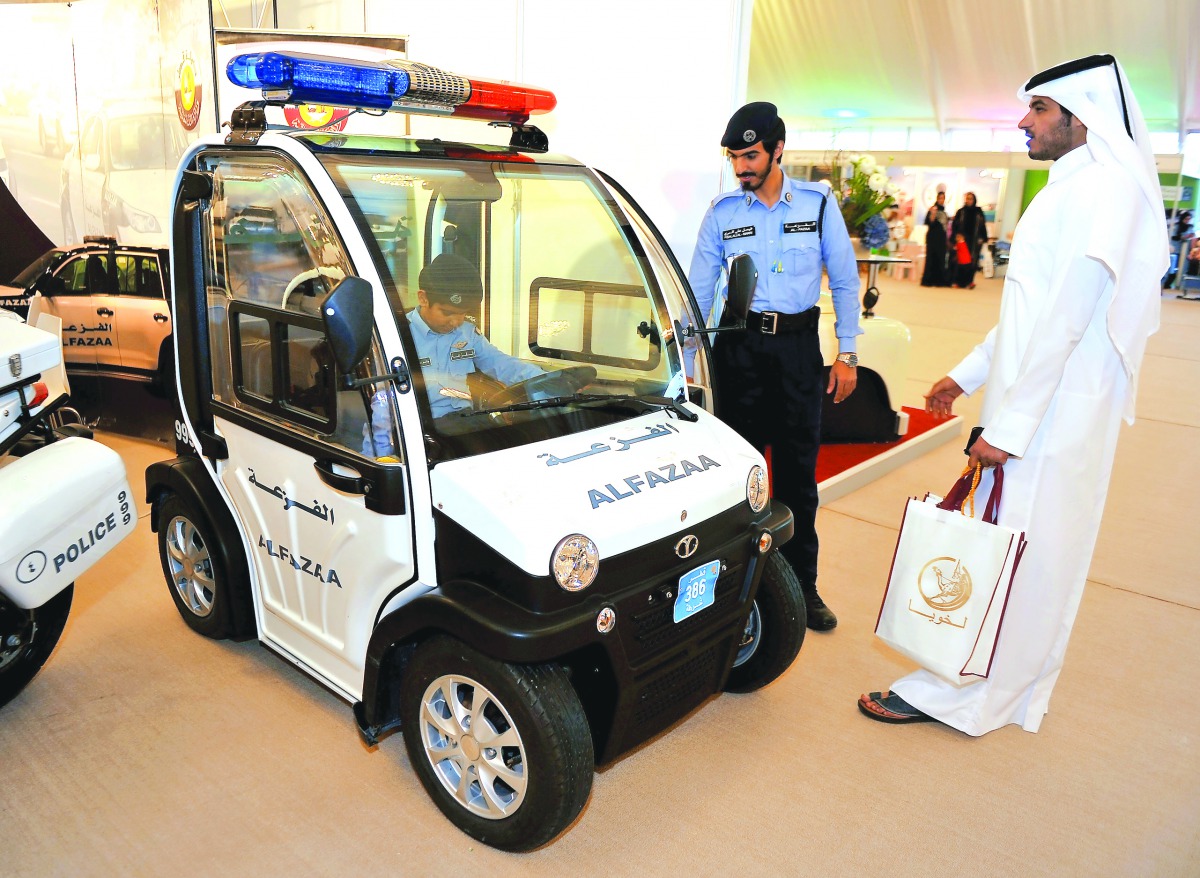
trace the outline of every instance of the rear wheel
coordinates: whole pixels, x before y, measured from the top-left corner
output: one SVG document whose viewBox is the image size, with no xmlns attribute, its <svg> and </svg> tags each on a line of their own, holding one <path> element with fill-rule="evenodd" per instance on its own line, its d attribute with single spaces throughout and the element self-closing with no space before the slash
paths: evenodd
<svg viewBox="0 0 1200 878">
<path fill-rule="evenodd" d="M 163 398 L 171 398 L 175 385 L 175 369 L 174 350 L 169 336 L 162 344 L 160 348 L 158 367 L 151 382 L 149 389 L 152 395 Z"/>
<path fill-rule="evenodd" d="M 410 760 L 425 789 L 445 815 L 465 833 L 490 846 L 512 851 L 531 850 L 551 840 L 567 827 L 583 808 L 591 789 L 594 761 L 591 734 L 583 708 L 564 670 L 556 665 L 513 665 L 488 658 L 456 640 L 438 636 L 417 647 L 401 685 L 402 728 Z"/>
<path fill-rule="evenodd" d="M 801 585 L 790 564 L 776 551 L 767 556 L 762 580 L 753 602 L 739 649 L 725 687 L 727 691 L 744 693 L 762 688 L 785 672 L 791 665 L 801 649 L 806 629 L 806 607 Z"/>
<path fill-rule="evenodd" d="M 0 594 L 0 708 L 12 700 L 32 679 L 48 659 L 59 639 L 65 626 L 73 596 L 73 583 L 42 606 L 32 610 L 19 608 L 4 596 Z"/>
<path fill-rule="evenodd" d="M 229 581 L 220 559 L 209 549 L 214 546 L 215 531 L 207 519 L 177 495 L 171 494 L 162 503 L 159 514 L 158 538 L 160 559 L 172 598 L 182 618 L 195 632 L 217 639 L 228 637 L 232 632 L 230 617 Z"/>
</svg>

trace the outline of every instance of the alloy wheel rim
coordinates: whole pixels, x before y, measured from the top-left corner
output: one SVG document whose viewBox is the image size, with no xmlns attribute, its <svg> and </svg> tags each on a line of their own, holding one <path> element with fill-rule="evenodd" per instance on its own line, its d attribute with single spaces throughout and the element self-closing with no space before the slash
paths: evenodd
<svg viewBox="0 0 1200 878">
<path fill-rule="evenodd" d="M 476 816 L 497 820 L 512 816 L 523 804 L 528 787 L 527 755 L 523 741 L 508 711 L 493 693 L 476 681 L 461 675 L 443 675 L 431 682 L 422 698 L 419 721 L 420 744 L 440 783 L 463 808 Z"/>
<path fill-rule="evenodd" d="M 755 654 L 761 642 L 761 615 L 756 600 L 752 605 L 733 665 L 735 668 L 744 664 Z"/>
<path fill-rule="evenodd" d="M 185 517 L 177 516 L 169 522 L 166 535 L 167 561 L 170 568 L 171 580 L 176 593 L 188 610 L 198 617 L 204 618 L 212 613 L 215 589 L 211 560 L 208 550 L 197 528 Z"/>
</svg>

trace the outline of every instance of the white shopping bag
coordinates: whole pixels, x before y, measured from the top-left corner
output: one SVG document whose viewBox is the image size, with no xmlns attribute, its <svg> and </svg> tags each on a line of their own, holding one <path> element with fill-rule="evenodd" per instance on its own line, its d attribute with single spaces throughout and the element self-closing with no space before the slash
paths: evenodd
<svg viewBox="0 0 1200 878">
<path fill-rule="evenodd" d="M 985 278 L 993 278 L 995 275 L 995 268 L 994 259 L 989 245 L 985 245 L 981 254 L 981 266 L 982 272 Z"/>
<path fill-rule="evenodd" d="M 974 512 L 974 490 L 979 478 L 979 469 L 965 473 L 943 501 L 910 499 L 907 504 L 875 633 L 890 646 L 957 686 L 988 676 L 1013 577 L 1026 543 L 1023 533 L 995 524 L 1003 486 L 1003 469 L 997 466 L 991 495 L 982 519 L 970 517 L 960 510 L 969 505 Z"/>
</svg>

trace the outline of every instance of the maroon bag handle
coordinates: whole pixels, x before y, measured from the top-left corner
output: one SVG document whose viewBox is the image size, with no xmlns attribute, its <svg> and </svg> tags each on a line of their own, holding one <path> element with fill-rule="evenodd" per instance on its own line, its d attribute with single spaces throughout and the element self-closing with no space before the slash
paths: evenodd
<svg viewBox="0 0 1200 878">
<path fill-rule="evenodd" d="M 937 507 L 943 509 L 962 512 L 969 501 L 973 503 L 973 496 L 982 473 L 982 467 L 978 465 L 972 469 L 969 465 Z M 985 507 L 982 520 L 987 523 L 996 524 L 1003 490 L 1003 467 L 999 465 L 994 468 L 994 479 L 991 492 Z"/>
</svg>

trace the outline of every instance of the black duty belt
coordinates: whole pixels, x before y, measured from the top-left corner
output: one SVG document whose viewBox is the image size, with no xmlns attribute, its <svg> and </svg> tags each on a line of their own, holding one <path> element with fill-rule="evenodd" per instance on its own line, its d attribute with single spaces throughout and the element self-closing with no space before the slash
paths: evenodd
<svg viewBox="0 0 1200 878">
<path fill-rule="evenodd" d="M 820 314 L 819 305 L 800 313 L 786 313 L 770 311 L 764 312 L 748 311 L 746 323 L 747 329 L 767 335 L 811 331 L 816 331 Z"/>
</svg>

